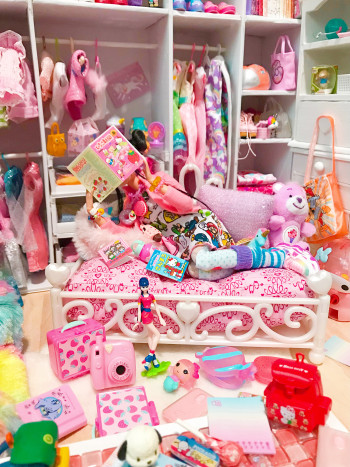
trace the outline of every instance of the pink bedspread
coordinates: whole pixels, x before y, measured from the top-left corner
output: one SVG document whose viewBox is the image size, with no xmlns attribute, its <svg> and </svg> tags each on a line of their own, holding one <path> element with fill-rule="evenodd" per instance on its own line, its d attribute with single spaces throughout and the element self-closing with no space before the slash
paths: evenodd
<svg viewBox="0 0 350 467">
<path fill-rule="evenodd" d="M 150 291 L 155 294 L 209 295 L 213 297 L 212 303 L 201 303 L 201 312 L 219 304 L 215 301 L 215 297 L 236 296 L 276 297 L 301 298 L 300 303 L 303 304 L 303 298 L 315 296 L 301 276 L 291 271 L 282 269 L 263 269 L 240 272 L 220 281 L 212 282 L 189 279 L 184 279 L 181 283 L 164 279 L 160 276 L 145 270 L 145 264 L 136 259 L 117 268 L 109 269 L 101 259 L 95 258 L 84 263 L 67 284 L 65 290 L 72 291 L 130 293 L 139 293 L 138 282 L 141 276 L 148 276 L 150 283 Z M 198 326 L 198 330 L 205 329 L 212 332 L 223 331 L 228 323 L 234 319 L 242 319 L 242 327 L 236 330 L 248 330 L 252 324 L 252 320 L 249 314 L 238 311 L 228 311 L 209 317 Z M 113 316 L 113 312 L 107 313 L 104 309 L 104 301 L 100 299 L 91 299 L 95 312 L 94 318 L 105 323 Z M 262 313 L 264 321 L 271 327 L 283 324 L 283 315 L 286 305 L 274 305 L 274 313 L 269 319 Z M 125 314 L 125 321 L 129 328 L 135 323 L 136 307 Z M 173 301 L 159 301 L 158 303 L 175 311 L 177 304 Z M 74 320 L 82 311 L 76 307 L 67 314 Z M 177 326 L 170 318 L 163 316 L 167 322 L 167 327 L 177 331 Z M 301 312 L 293 315 L 293 320 L 299 320 L 304 316 Z M 159 327 L 161 332 L 166 332 L 166 327 Z M 125 300 L 124 303 L 128 302 L 136 300 Z"/>
</svg>

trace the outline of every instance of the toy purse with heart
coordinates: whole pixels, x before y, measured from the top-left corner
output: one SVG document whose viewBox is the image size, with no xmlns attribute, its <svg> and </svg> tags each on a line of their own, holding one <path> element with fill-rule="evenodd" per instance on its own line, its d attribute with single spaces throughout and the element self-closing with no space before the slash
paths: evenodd
<svg viewBox="0 0 350 467">
<path fill-rule="evenodd" d="M 64 133 L 60 133 L 58 122 L 54 122 L 51 127 L 51 133 L 48 137 L 47 144 L 47 153 L 52 156 L 63 157 L 67 148 L 66 142 L 65 141 L 65 137 Z"/>
</svg>

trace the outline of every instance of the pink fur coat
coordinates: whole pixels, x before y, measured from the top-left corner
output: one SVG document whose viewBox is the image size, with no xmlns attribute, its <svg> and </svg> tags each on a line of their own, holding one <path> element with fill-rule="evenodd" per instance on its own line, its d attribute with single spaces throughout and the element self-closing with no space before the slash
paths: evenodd
<svg viewBox="0 0 350 467">
<path fill-rule="evenodd" d="M 91 220 L 89 220 L 85 205 L 76 213 L 75 224 L 75 234 L 73 240 L 77 251 L 82 259 L 88 260 L 98 256 L 98 251 L 105 246 L 113 242 L 119 238 L 123 238 L 130 246 L 136 240 L 141 240 L 145 243 L 153 243 L 157 248 L 161 244 L 150 241 L 152 240 L 143 234 L 137 225 L 131 228 L 120 225 L 117 226 L 118 230 L 118 235 L 105 229 L 101 229 Z M 105 203 L 100 206 L 105 209 L 111 205 Z"/>
</svg>

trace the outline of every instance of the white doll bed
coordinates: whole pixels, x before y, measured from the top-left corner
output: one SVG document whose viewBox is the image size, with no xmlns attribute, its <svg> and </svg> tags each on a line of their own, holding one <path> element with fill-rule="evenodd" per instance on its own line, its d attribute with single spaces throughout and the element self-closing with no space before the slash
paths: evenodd
<svg viewBox="0 0 350 467">
<path fill-rule="evenodd" d="M 226 345 L 254 347 L 304 348 L 310 349 L 309 358 L 314 363 L 321 363 L 324 357 L 324 345 L 330 298 L 326 295 L 318 295 L 311 290 L 303 278 L 294 272 L 281 269 L 264 269 L 237 273 L 230 277 L 217 282 L 211 282 L 187 279 L 180 283 L 161 279 L 158 275 L 146 271 L 144 263 L 137 260 L 110 270 L 101 260 L 96 258 L 85 262 L 78 261 L 73 267 L 56 264 L 49 265 L 46 271 L 47 278 L 52 285 L 51 294 L 54 327 L 60 327 L 67 323 L 67 318 L 76 319 L 83 314 L 83 318 L 93 317 L 105 323 L 106 330 L 112 330 L 114 336 L 127 339 L 133 342 L 147 342 L 147 334 L 145 328 L 140 332 L 133 332 L 131 328 L 135 321 L 139 293 L 138 281 L 141 276 L 148 276 L 150 281 L 150 289 L 155 296 L 163 316 L 167 323 L 167 328 L 160 328 L 162 344 L 213 345 Z"/>
</svg>

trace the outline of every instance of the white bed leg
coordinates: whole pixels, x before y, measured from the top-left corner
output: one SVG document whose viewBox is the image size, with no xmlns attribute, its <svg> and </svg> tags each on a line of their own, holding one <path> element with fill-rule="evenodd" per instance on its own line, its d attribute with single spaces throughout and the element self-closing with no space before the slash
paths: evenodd
<svg viewBox="0 0 350 467">
<path fill-rule="evenodd" d="M 329 309 L 330 301 L 330 295 L 324 295 L 319 297 L 320 303 L 317 309 L 316 332 L 313 341 L 313 347 L 309 354 L 309 358 L 312 363 L 316 364 L 320 364 L 323 362 L 325 355 L 325 351 L 324 346 L 326 338 L 326 331 L 328 320 Z"/>
<path fill-rule="evenodd" d="M 62 304 L 61 292 L 63 288 L 65 283 L 68 279 L 71 272 L 69 267 L 65 265 L 61 264 L 57 264 L 53 263 L 48 265 L 45 270 L 45 274 L 47 279 L 51 284 L 53 286 L 50 293 L 51 295 L 51 301 L 53 324 L 54 328 L 62 327 L 65 323 L 62 315 L 63 302 Z"/>
</svg>

